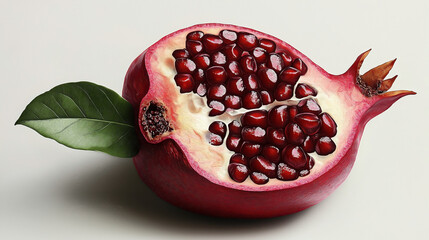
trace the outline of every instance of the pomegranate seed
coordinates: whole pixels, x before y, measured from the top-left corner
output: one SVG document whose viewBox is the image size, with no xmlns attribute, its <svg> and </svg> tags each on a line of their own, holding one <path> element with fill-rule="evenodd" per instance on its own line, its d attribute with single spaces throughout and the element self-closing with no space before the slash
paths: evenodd
<svg viewBox="0 0 429 240">
<path fill-rule="evenodd" d="M 242 102 L 244 108 L 249 109 L 253 109 L 258 108 L 262 106 L 260 94 L 258 92 L 254 91 L 251 91 L 244 95 Z"/>
<path fill-rule="evenodd" d="M 227 78 L 227 74 L 225 70 L 222 66 L 212 66 L 206 70 L 206 74 L 207 80 L 210 84 L 221 84 L 225 82 Z"/>
<path fill-rule="evenodd" d="M 274 100 L 274 98 L 270 92 L 264 90 L 260 92 L 262 103 L 265 105 L 272 103 Z"/>
<path fill-rule="evenodd" d="M 173 51 L 173 54 L 172 54 L 175 59 L 180 58 L 188 58 L 189 56 L 189 52 L 185 49 L 180 49 Z"/>
<path fill-rule="evenodd" d="M 241 70 L 239 65 L 238 62 L 234 61 L 232 61 L 228 63 L 226 67 L 226 71 L 229 77 L 233 77 L 240 76 L 241 74 Z"/>
<path fill-rule="evenodd" d="M 288 106 L 286 105 L 280 105 L 273 107 L 268 113 L 268 118 L 270 126 L 274 127 L 275 128 L 284 128 L 286 125 L 288 121 Z"/>
<path fill-rule="evenodd" d="M 300 128 L 298 124 L 294 123 L 291 123 L 287 125 L 285 129 L 285 135 L 288 142 L 297 145 L 301 145 L 304 141 L 306 136 L 305 135 L 301 128 Z"/>
<path fill-rule="evenodd" d="M 202 43 L 206 52 L 211 53 L 218 51 L 223 47 L 223 40 L 218 36 L 211 34 L 205 34 L 202 38 Z"/>
<path fill-rule="evenodd" d="M 267 126 L 267 116 L 268 114 L 266 110 L 253 110 L 255 111 L 246 112 L 241 118 L 241 124 L 244 126 L 252 127 L 257 127 L 266 128 Z"/>
<path fill-rule="evenodd" d="M 218 135 L 222 137 L 223 138 L 225 137 L 227 128 L 225 123 L 221 121 L 215 121 L 210 124 L 209 129 L 210 132 Z"/>
<path fill-rule="evenodd" d="M 288 106 L 288 111 L 289 121 L 293 122 L 295 121 L 295 117 L 298 113 L 298 109 L 296 105 L 292 105 L 294 106 Z"/>
<path fill-rule="evenodd" d="M 203 45 L 200 41 L 188 40 L 190 41 L 186 41 L 186 48 L 190 55 L 190 56 L 194 56 L 200 53 L 202 53 L 203 49 Z"/>
<path fill-rule="evenodd" d="M 180 88 L 180 92 L 183 93 L 190 92 L 193 90 L 194 86 L 194 82 L 193 77 L 189 74 L 177 74 L 174 78 L 176 83 Z"/>
<path fill-rule="evenodd" d="M 211 100 L 223 100 L 226 94 L 226 87 L 223 85 L 213 85 L 208 89 L 207 98 Z"/>
<path fill-rule="evenodd" d="M 266 131 L 263 128 L 259 127 L 244 127 L 241 132 L 242 138 L 245 141 L 249 141 L 249 142 L 262 144 L 265 143 L 266 139 L 265 140 L 266 135 Z"/>
<path fill-rule="evenodd" d="M 231 134 L 233 134 L 240 135 L 241 133 L 242 128 L 240 122 L 236 121 L 238 120 L 234 120 L 228 124 L 228 127 Z"/>
<path fill-rule="evenodd" d="M 189 40 L 197 40 L 197 41 L 201 40 L 204 35 L 205 34 L 201 31 L 193 31 L 195 32 L 191 32 L 187 34 L 186 39 Z"/>
<path fill-rule="evenodd" d="M 223 51 L 226 56 L 228 61 L 234 61 L 239 59 L 242 55 L 242 49 L 235 44 L 230 44 L 232 45 L 227 45 L 223 50 Z"/>
<path fill-rule="evenodd" d="M 302 145 L 301 146 L 301 147 L 305 152 L 310 153 L 314 152 L 315 150 L 315 143 L 311 137 L 309 136 L 307 136 L 304 141 Z"/>
<path fill-rule="evenodd" d="M 309 112 L 317 115 L 321 113 L 321 109 L 317 102 L 313 99 L 312 98 L 308 99 L 305 99 L 300 101 L 297 105 L 298 111 L 301 112 Z"/>
<path fill-rule="evenodd" d="M 252 172 L 250 175 L 251 180 L 256 184 L 261 185 L 268 183 L 269 179 L 265 174 L 257 172 Z"/>
<path fill-rule="evenodd" d="M 317 90 L 316 90 L 310 86 L 306 84 L 300 83 L 299 83 L 296 88 L 295 90 L 295 94 L 297 98 L 303 98 L 309 96 L 316 96 L 317 94 Z"/>
<path fill-rule="evenodd" d="M 252 157 L 249 161 L 249 167 L 252 171 L 257 172 L 263 173 L 264 174 L 268 177 L 270 178 L 274 178 L 276 175 L 276 165 L 268 160 L 262 156 L 254 156 L 256 157 Z"/>
<path fill-rule="evenodd" d="M 255 73 L 257 69 L 257 65 L 255 60 L 252 56 L 248 55 L 241 57 L 240 61 L 240 65 L 242 69 L 245 73 L 249 73 L 250 74 Z"/>
<path fill-rule="evenodd" d="M 315 143 L 322 137 L 321 133 L 317 133 L 315 134 L 310 136 L 311 140 Z"/>
<path fill-rule="evenodd" d="M 276 43 L 275 45 L 274 41 L 267 39 L 260 39 L 259 44 L 260 47 L 264 49 L 269 53 L 270 53 L 274 52 L 276 48 Z"/>
<path fill-rule="evenodd" d="M 249 170 L 248 169 L 245 165 L 238 163 L 230 163 L 228 167 L 228 171 L 229 175 L 233 180 L 237 182 L 241 182 L 245 181 L 249 174 Z"/>
<path fill-rule="evenodd" d="M 211 55 L 211 61 L 213 65 L 225 65 L 226 63 L 226 56 L 221 52 L 216 52 Z"/>
<path fill-rule="evenodd" d="M 241 57 L 248 56 L 250 56 L 250 53 L 247 51 L 243 51 L 241 55 Z"/>
<path fill-rule="evenodd" d="M 260 88 L 259 83 L 255 74 L 251 74 L 244 77 L 244 85 L 245 89 L 249 91 L 254 90 L 258 90 Z"/>
<path fill-rule="evenodd" d="M 241 138 L 238 136 L 233 135 L 229 135 L 226 140 L 226 144 L 227 148 L 231 151 L 238 152 L 240 152 L 241 148 L 242 142 Z"/>
<path fill-rule="evenodd" d="M 243 155 L 239 153 L 236 153 L 232 155 L 230 159 L 230 163 L 239 163 L 245 165 L 249 164 L 248 163 L 247 159 Z"/>
<path fill-rule="evenodd" d="M 300 126 L 304 133 L 308 135 L 312 135 L 316 133 L 319 129 L 321 125 L 321 122 L 318 116 L 312 113 L 298 113 L 295 118 L 295 122 Z"/>
<path fill-rule="evenodd" d="M 290 67 L 286 68 L 279 74 L 279 79 L 282 81 L 292 85 L 295 85 L 299 78 L 301 74 L 302 73 L 298 70 L 294 68 Z"/>
<path fill-rule="evenodd" d="M 307 164 L 309 159 L 308 156 L 301 147 L 297 146 L 289 145 L 283 149 L 282 154 L 282 161 L 288 165 L 289 166 L 297 170 L 301 170 L 304 169 Z"/>
<path fill-rule="evenodd" d="M 335 151 L 336 147 L 335 143 L 334 143 L 330 137 L 329 137 L 323 136 L 325 137 L 321 137 L 316 143 L 316 147 L 315 148 L 316 152 L 320 155 L 327 155 Z"/>
<path fill-rule="evenodd" d="M 205 77 L 204 70 L 200 69 L 198 69 L 192 74 L 194 81 L 194 85 L 198 86 L 201 83 L 205 81 Z"/>
<path fill-rule="evenodd" d="M 281 56 L 281 57 L 284 63 L 284 66 L 287 67 L 291 66 L 293 58 L 292 60 L 292 57 L 284 52 L 281 53 L 278 54 Z"/>
<path fill-rule="evenodd" d="M 200 97 L 204 97 L 206 94 L 207 93 L 207 89 L 205 83 L 202 83 L 198 85 L 196 92 Z"/>
<path fill-rule="evenodd" d="M 298 174 L 296 170 L 287 166 L 287 165 L 283 163 L 279 163 L 281 164 L 278 164 L 277 174 L 277 178 L 280 180 L 291 181 L 289 180 L 294 180 L 298 178 Z"/>
<path fill-rule="evenodd" d="M 279 55 L 275 53 L 271 53 L 268 58 L 267 65 L 268 67 L 273 69 L 277 72 L 279 72 L 284 68 L 284 64 L 282 59 Z"/>
<path fill-rule="evenodd" d="M 273 69 L 267 68 L 263 68 L 265 69 L 260 69 L 258 72 L 258 76 L 262 86 L 266 89 L 271 90 L 275 88 L 277 83 L 278 77 L 276 73 Z"/>
<path fill-rule="evenodd" d="M 280 160 L 280 149 L 275 146 L 267 145 L 263 147 L 262 152 L 262 156 L 263 156 L 270 161 L 277 164 Z"/>
<path fill-rule="evenodd" d="M 175 67 L 178 73 L 181 73 L 190 74 L 196 70 L 196 65 L 192 60 L 185 58 L 178 58 L 180 59 L 176 59 L 175 63 Z"/>
<path fill-rule="evenodd" d="M 282 83 L 279 83 L 274 92 L 274 98 L 278 101 L 283 101 L 292 98 L 293 94 L 293 86 L 284 82 L 280 82 Z"/>
<path fill-rule="evenodd" d="M 206 69 L 210 66 L 210 56 L 207 54 L 197 54 L 193 59 L 197 67 L 205 70 Z"/>
<path fill-rule="evenodd" d="M 233 109 L 240 109 L 242 107 L 241 98 L 239 96 L 233 95 L 227 95 L 225 98 L 224 104 L 226 108 Z"/>
<path fill-rule="evenodd" d="M 267 141 L 272 144 L 281 149 L 282 148 L 285 146 L 286 146 L 286 138 L 283 129 L 276 129 L 269 127 L 267 130 Z"/>
<path fill-rule="evenodd" d="M 266 64 L 267 63 L 262 63 L 258 65 L 258 69 L 263 69 L 268 68 Z"/>
<path fill-rule="evenodd" d="M 242 144 L 241 148 L 241 152 L 245 157 L 249 158 L 253 157 L 257 155 L 261 152 L 261 146 L 260 144 L 256 144 L 245 141 Z"/>
<path fill-rule="evenodd" d="M 268 54 L 267 54 L 266 50 L 260 47 L 257 47 L 253 49 L 252 54 L 255 59 L 257 63 L 264 63 L 266 61 L 267 57 Z"/>
<path fill-rule="evenodd" d="M 219 35 L 223 40 L 225 44 L 229 44 L 234 43 L 237 39 L 237 33 L 235 31 L 229 30 L 222 30 L 219 34 Z"/>
<path fill-rule="evenodd" d="M 250 51 L 256 47 L 257 47 L 258 43 L 257 37 L 254 35 L 249 33 L 243 32 L 239 32 L 238 34 L 237 41 L 238 45 L 244 50 L 246 51 Z"/>
<path fill-rule="evenodd" d="M 309 159 L 308 163 L 306 167 L 308 169 L 312 169 L 315 163 L 315 162 L 314 158 L 309 155 L 308 154 Z"/>
<path fill-rule="evenodd" d="M 209 138 L 209 142 L 212 146 L 213 145 L 217 146 L 222 144 L 223 142 L 223 138 L 220 136 L 216 134 L 212 133 L 210 133 Z"/>
<path fill-rule="evenodd" d="M 299 70 L 302 74 L 303 76 L 307 71 L 307 67 L 305 63 L 299 58 L 298 58 L 293 61 L 292 66 L 293 67 Z"/>
<path fill-rule="evenodd" d="M 225 108 L 224 104 L 218 101 L 210 101 L 208 105 L 211 109 L 212 108 L 210 112 L 209 111 L 209 116 L 214 116 L 219 115 L 225 112 Z"/>
<path fill-rule="evenodd" d="M 233 77 L 227 81 L 227 90 L 229 94 L 231 94 L 240 96 L 243 94 L 245 87 L 244 89 L 244 84 L 242 78 L 240 77 Z"/>
<path fill-rule="evenodd" d="M 336 135 L 337 131 L 337 126 L 335 122 L 331 116 L 327 113 L 321 113 L 319 116 L 321 120 L 321 124 L 320 131 L 324 136 L 332 137 Z"/>
</svg>

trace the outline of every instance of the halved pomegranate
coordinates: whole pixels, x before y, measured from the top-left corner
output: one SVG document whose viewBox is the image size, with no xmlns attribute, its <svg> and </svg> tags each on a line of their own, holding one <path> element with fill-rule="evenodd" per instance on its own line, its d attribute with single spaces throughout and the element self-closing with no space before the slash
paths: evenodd
<svg viewBox="0 0 429 240">
<path fill-rule="evenodd" d="M 257 218 L 278 216 L 297 212 L 316 204 L 328 196 L 345 180 L 353 165 L 365 124 L 372 118 L 389 108 L 398 98 L 415 93 L 410 91 L 399 91 L 387 92 L 396 78 L 384 79 L 393 65 L 392 61 L 375 68 L 361 76 L 358 71 L 369 51 L 360 55 L 347 72 L 340 75 L 331 75 L 288 44 L 272 36 L 250 29 L 232 25 L 214 24 L 202 24 L 180 30 L 166 36 L 143 52 L 132 64 L 125 78 L 123 95 L 135 108 L 140 131 L 141 149 L 134 162 L 143 181 L 160 197 L 173 204 L 192 211 L 215 216 Z"/>
</svg>

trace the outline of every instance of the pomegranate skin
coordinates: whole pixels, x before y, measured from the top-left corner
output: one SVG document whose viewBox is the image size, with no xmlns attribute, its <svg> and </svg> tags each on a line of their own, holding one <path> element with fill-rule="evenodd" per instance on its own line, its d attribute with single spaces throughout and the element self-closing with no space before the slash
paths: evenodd
<svg viewBox="0 0 429 240">
<path fill-rule="evenodd" d="M 350 133 L 346 149 L 339 154 L 338 160 L 325 167 L 325 171 L 311 178 L 307 181 L 301 181 L 282 189 L 262 190 L 250 190 L 234 188 L 219 184 L 199 174 L 190 164 L 182 145 L 171 138 L 160 141 L 148 142 L 147 138 L 139 131 L 139 137 L 141 144 L 139 154 L 133 158 L 137 170 L 142 180 L 161 198 L 179 207 L 195 212 L 212 216 L 240 218 L 263 218 L 280 216 L 297 212 L 313 206 L 327 197 L 346 179 L 352 168 L 356 158 L 358 148 L 365 125 L 370 119 L 384 111 L 400 98 L 413 93 L 408 91 L 396 91 L 374 96 L 365 101 L 365 107 L 359 109 L 362 113 Z M 144 52 L 134 60 L 126 74 L 122 96 L 132 104 L 136 111 L 136 117 L 141 109 L 140 104 L 150 89 L 150 80 L 145 62 L 146 52 Z M 366 53 L 361 55 L 347 72 L 338 76 L 334 76 L 327 73 L 298 51 L 287 45 L 297 55 L 309 65 L 309 70 L 315 70 L 335 80 L 344 79 L 355 79 Z M 190 31 L 210 24 L 189 27 Z M 235 30 L 240 27 L 224 25 L 226 29 L 231 28 Z M 249 29 L 241 28 L 244 32 Z M 137 117 L 135 122 L 140 123 Z M 219 26 L 217 23 L 212 26 Z"/>
</svg>

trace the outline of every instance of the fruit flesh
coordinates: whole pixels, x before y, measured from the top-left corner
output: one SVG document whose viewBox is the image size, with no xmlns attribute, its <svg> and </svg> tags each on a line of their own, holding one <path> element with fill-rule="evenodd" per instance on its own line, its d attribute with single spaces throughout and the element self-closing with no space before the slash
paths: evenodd
<svg viewBox="0 0 429 240">
<path fill-rule="evenodd" d="M 127 74 L 123 96 L 137 107 L 141 96 L 140 110 L 152 100 L 160 101 L 166 108 L 175 109 L 167 112 L 167 117 L 171 120 L 174 131 L 153 139 L 149 139 L 142 135 L 142 150 L 134 159 L 137 168 L 143 180 L 161 197 L 183 208 L 211 215 L 239 217 L 266 217 L 283 215 L 304 209 L 317 203 L 330 194 L 347 176 L 354 162 L 363 127 L 369 119 L 383 111 L 399 98 L 410 93 L 400 92 L 366 98 L 354 82 L 360 63 L 355 63 L 349 71 L 342 75 L 334 76 L 327 73 L 289 45 L 268 35 L 251 30 L 229 25 L 209 24 L 196 26 L 176 32 L 162 39 L 135 60 Z M 313 86 L 319 91 L 317 96 L 323 104 L 322 108 L 334 118 L 338 125 L 339 130 L 333 141 L 338 143 L 336 153 L 330 156 L 315 158 L 316 162 L 311 174 L 298 181 L 288 182 L 272 181 L 262 186 L 256 186 L 248 180 L 240 184 L 229 179 L 225 170 L 231 153 L 220 147 L 216 148 L 204 143 L 204 133 L 195 137 L 195 132 L 205 133 L 212 120 L 208 122 L 207 117 L 199 119 L 198 115 L 207 115 L 209 110 L 199 98 L 193 99 L 193 94 L 183 94 L 184 98 L 179 98 L 179 92 L 173 81 L 174 73 L 174 60 L 171 55 L 174 50 L 182 47 L 186 34 L 197 29 L 209 33 L 216 34 L 223 29 L 252 32 L 256 36 L 274 40 L 279 47 L 304 60 L 308 67 L 306 75 L 300 78 L 300 83 L 305 83 Z M 236 110 L 227 116 L 219 116 L 219 119 L 224 120 L 242 113 Z M 236 200 L 243 198 L 249 199 L 244 205 Z M 159 143 L 155 146 L 146 142 Z M 190 122 L 199 124 L 189 126 Z M 195 150 L 188 146 L 197 146 Z M 160 156 L 159 160 L 153 156 Z M 266 208 L 267 204 L 272 207 Z"/>
</svg>

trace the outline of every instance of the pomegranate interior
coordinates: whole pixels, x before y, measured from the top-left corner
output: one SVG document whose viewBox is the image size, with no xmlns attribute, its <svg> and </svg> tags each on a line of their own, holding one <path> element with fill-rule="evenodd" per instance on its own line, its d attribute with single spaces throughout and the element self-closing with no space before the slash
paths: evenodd
<svg viewBox="0 0 429 240">
<path fill-rule="evenodd" d="M 345 96 L 334 94 L 346 87 L 327 78 L 327 73 L 317 67 L 306 57 L 295 50 L 287 51 L 292 48 L 280 40 L 268 35 L 252 30 L 247 31 L 218 27 L 205 28 L 200 26 L 197 30 L 177 32 L 162 39 L 146 52 L 146 67 L 152 83 L 156 82 L 142 101 L 140 122 L 142 131 L 148 141 L 157 142 L 170 138 L 176 141 L 188 157 L 189 163 L 194 170 L 211 181 L 228 187 L 261 190 L 282 188 L 304 183 L 316 177 L 339 159 L 350 144 L 346 133 L 353 128 L 350 121 L 356 113 L 348 108 L 345 102 L 361 102 L 362 94 L 356 89 Z M 156 131 L 156 127 L 148 123 L 147 111 L 154 102 L 159 105 L 156 109 L 158 114 L 162 110 L 162 123 L 156 123 L 166 131 Z M 153 131 L 149 134 L 145 131 L 152 127 Z"/>
</svg>

